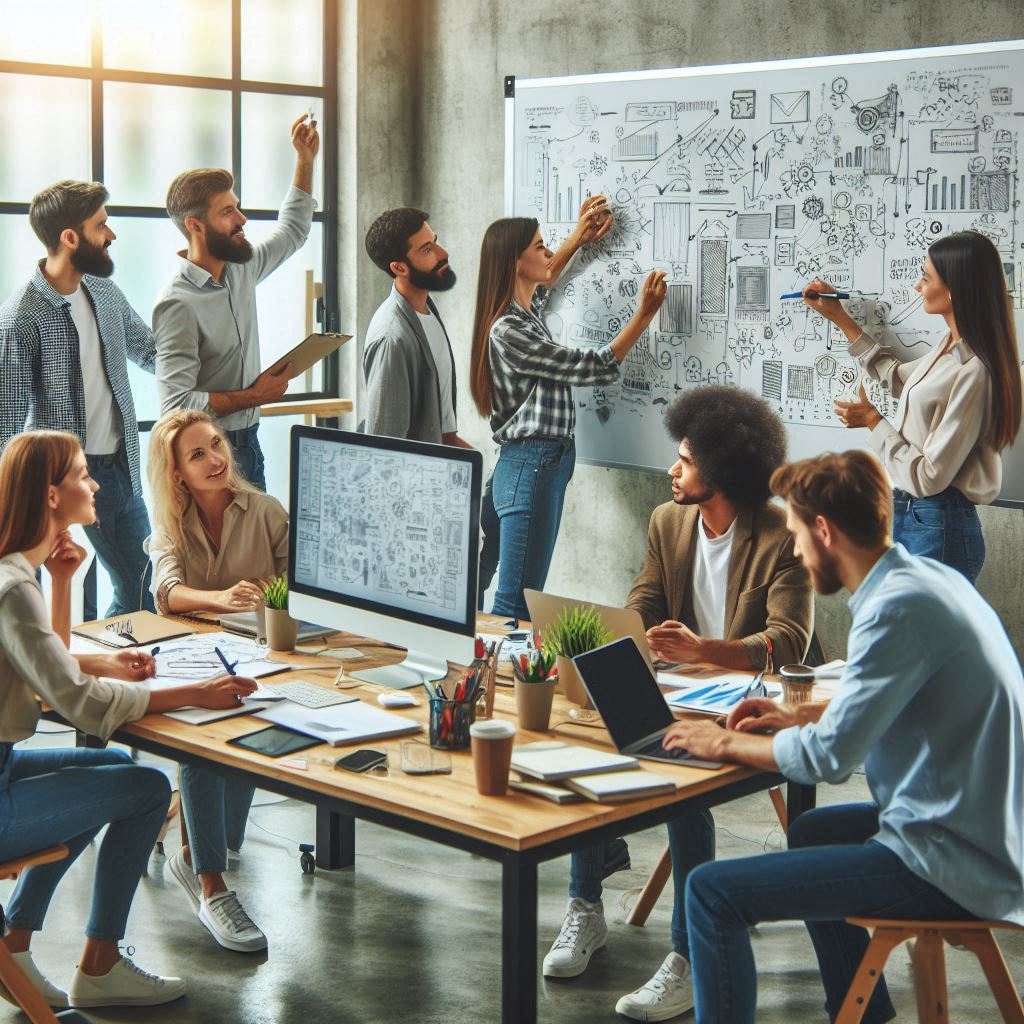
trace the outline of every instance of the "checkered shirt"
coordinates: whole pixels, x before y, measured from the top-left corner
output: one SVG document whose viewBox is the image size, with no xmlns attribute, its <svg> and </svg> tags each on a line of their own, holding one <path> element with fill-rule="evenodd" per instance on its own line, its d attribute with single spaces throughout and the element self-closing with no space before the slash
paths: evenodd
<svg viewBox="0 0 1024 1024">
<path fill-rule="evenodd" d="M 555 341 L 542 318 L 549 291 L 538 287 L 528 312 L 514 300 L 491 327 L 489 341 L 493 412 L 490 422 L 494 440 L 499 444 L 528 437 L 569 438 L 574 437 L 575 415 L 572 387 L 600 386 L 614 383 L 619 377 L 619 364 L 609 344 L 597 349 L 570 349 Z"/>
<path fill-rule="evenodd" d="M 0 450 L 17 433 L 29 429 L 50 429 L 74 433 L 84 445 L 86 438 L 86 412 L 78 334 L 71 315 L 70 303 L 49 284 L 39 266 L 30 282 L 13 293 L 0 309 Z M 134 493 L 142 495 L 138 427 L 127 371 L 127 357 L 147 372 L 154 373 L 156 353 L 154 335 L 113 282 L 86 274 L 82 283 L 95 311 L 105 367 L 85 367 L 86 372 L 106 372 L 122 420 L 125 445 Z"/>
</svg>

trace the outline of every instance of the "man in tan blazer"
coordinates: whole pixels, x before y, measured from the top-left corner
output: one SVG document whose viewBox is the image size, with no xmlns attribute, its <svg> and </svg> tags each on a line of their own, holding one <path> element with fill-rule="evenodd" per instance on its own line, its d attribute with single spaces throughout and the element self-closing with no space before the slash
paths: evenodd
<svg viewBox="0 0 1024 1024">
<path fill-rule="evenodd" d="M 703 662 L 744 670 L 801 661 L 814 628 L 811 580 L 794 553 L 783 510 L 770 504 L 769 477 L 786 460 L 786 435 L 782 422 L 767 403 L 738 387 L 718 386 L 695 389 L 679 397 L 665 414 L 666 429 L 678 446 L 677 458 L 669 470 L 673 500 L 656 508 L 651 518 L 645 562 L 626 603 L 641 614 L 654 657 L 671 662 Z M 648 983 L 618 1001 L 616 1011 L 627 1018 L 644 1021 L 666 1021 L 693 1008 L 684 899 L 687 876 L 692 869 L 714 857 L 714 821 L 709 812 L 685 810 L 669 824 L 675 895 L 672 929 L 673 950 Z M 544 960 L 545 976 L 572 977 L 582 973 L 607 936 L 600 894 L 613 844 L 599 844 L 573 853 L 568 906 L 561 932 Z"/>
</svg>

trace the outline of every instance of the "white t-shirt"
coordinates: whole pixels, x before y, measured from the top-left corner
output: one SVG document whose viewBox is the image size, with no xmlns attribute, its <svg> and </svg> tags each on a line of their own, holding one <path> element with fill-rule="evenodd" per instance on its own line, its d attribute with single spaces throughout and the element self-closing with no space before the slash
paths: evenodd
<svg viewBox="0 0 1024 1024">
<path fill-rule="evenodd" d="M 119 425 L 120 419 L 104 365 L 100 337 L 93 308 L 84 288 L 80 287 L 66 297 L 69 302 L 71 315 L 79 337 L 79 353 L 85 402 L 86 424 L 86 437 L 85 452 L 90 455 L 106 455 L 116 453 L 121 442 L 122 435 Z"/>
<path fill-rule="evenodd" d="M 444 330 L 436 317 L 430 313 L 422 314 L 417 311 L 420 322 L 426 336 L 438 374 L 440 393 L 442 433 L 449 433 L 457 431 L 457 424 L 453 401 L 453 379 L 451 354 Z"/>
<path fill-rule="evenodd" d="M 709 639 L 723 639 L 725 634 L 725 607 L 729 565 L 735 525 L 735 519 L 724 534 L 712 539 L 707 536 L 702 517 L 698 516 L 697 529 L 699 541 L 694 560 L 693 581 L 693 604 L 698 634 Z"/>
</svg>

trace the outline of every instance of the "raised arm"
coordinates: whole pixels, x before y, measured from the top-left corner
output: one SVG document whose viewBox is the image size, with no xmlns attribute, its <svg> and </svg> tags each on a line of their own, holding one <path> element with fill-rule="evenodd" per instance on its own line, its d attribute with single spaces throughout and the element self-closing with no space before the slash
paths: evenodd
<svg viewBox="0 0 1024 1024">
<path fill-rule="evenodd" d="M 577 223 L 568 237 L 556 251 L 551 261 L 552 283 L 556 282 L 573 256 L 584 245 L 601 239 L 608 233 L 613 225 L 613 218 L 605 195 L 589 196 L 582 205 Z"/>
</svg>

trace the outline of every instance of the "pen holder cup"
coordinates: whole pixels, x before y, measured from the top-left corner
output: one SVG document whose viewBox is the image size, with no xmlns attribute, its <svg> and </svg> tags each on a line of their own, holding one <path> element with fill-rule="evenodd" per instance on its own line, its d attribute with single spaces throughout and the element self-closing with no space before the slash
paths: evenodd
<svg viewBox="0 0 1024 1024">
<path fill-rule="evenodd" d="M 470 726 L 474 723 L 476 706 L 474 701 L 460 701 L 448 700 L 437 697 L 429 700 L 430 709 L 429 736 L 430 746 L 438 749 L 463 750 L 470 748 Z"/>
<path fill-rule="evenodd" d="M 557 681 L 554 676 L 546 680 L 530 682 L 516 679 L 514 685 L 517 716 L 520 727 L 525 730 L 536 731 L 546 731 L 549 727 L 550 714 Z"/>
</svg>

